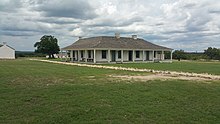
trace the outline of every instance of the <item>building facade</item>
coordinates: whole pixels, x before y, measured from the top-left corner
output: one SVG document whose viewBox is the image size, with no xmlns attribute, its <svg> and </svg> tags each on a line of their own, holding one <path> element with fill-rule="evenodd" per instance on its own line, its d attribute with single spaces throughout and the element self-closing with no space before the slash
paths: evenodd
<svg viewBox="0 0 220 124">
<path fill-rule="evenodd" d="M 3 42 L 3 45 L 0 44 L 0 59 L 15 59 L 15 49 L 14 49 L 6 44 L 6 42 Z"/>
<path fill-rule="evenodd" d="M 172 62 L 172 49 L 154 44 L 149 42 L 142 39 L 137 38 L 137 35 L 132 35 L 132 37 L 122 37 L 121 38 L 119 34 L 117 34 L 113 37 L 107 36 L 103 36 L 87 38 L 81 38 L 77 41 L 71 45 L 63 48 L 61 50 L 69 51 L 70 55 L 69 56 L 72 62 L 73 61 L 82 62 L 103 63 L 122 62 L 120 63 L 127 62 L 144 62 L 167 61 Z M 165 56 L 164 52 L 170 52 L 170 58 L 169 60 L 165 59 Z"/>
</svg>

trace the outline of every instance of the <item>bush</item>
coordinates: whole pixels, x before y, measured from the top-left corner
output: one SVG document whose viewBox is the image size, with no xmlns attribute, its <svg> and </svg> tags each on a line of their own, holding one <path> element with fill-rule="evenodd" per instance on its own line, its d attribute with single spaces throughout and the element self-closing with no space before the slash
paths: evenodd
<svg viewBox="0 0 220 124">
<path fill-rule="evenodd" d="M 17 57 L 15 58 L 22 57 L 45 57 L 46 55 L 41 53 L 37 53 L 30 51 L 16 51 L 15 56 Z"/>
</svg>

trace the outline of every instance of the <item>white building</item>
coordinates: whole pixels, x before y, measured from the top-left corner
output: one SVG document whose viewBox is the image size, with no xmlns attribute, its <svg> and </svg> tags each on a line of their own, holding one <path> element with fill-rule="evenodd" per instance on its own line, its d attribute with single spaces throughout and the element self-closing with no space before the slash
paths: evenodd
<svg viewBox="0 0 220 124">
<path fill-rule="evenodd" d="M 172 62 L 172 49 L 154 44 L 144 40 L 144 39 L 137 38 L 137 35 L 132 35 L 132 37 L 120 37 L 120 34 L 115 33 L 117 34 L 113 37 L 109 36 L 103 36 L 87 38 L 81 38 L 73 44 L 62 49 L 70 52 L 70 55 L 71 61 L 86 62 L 100 63 L 105 62 L 109 63 L 112 62 L 122 62 L 120 63 L 127 62 L 148 62 L 163 61 L 167 61 Z M 170 58 L 169 60 L 165 60 L 165 56 L 164 52 L 167 52 L 165 51 L 170 52 Z"/>
<path fill-rule="evenodd" d="M 3 45 L 0 44 L 0 59 L 15 59 L 15 49 L 7 45 L 6 42 L 3 42 Z"/>
</svg>

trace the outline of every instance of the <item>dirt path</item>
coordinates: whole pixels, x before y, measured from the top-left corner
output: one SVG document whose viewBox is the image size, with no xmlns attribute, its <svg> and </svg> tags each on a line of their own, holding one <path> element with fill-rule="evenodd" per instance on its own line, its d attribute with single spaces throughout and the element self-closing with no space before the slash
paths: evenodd
<svg viewBox="0 0 220 124">
<path fill-rule="evenodd" d="M 178 77 L 178 79 L 185 77 L 183 78 L 185 79 L 192 79 L 192 78 L 196 80 L 196 79 L 200 79 L 215 80 L 220 80 L 220 76 L 218 75 L 213 75 L 205 73 L 198 74 L 198 73 L 181 72 L 171 71 L 164 71 L 148 69 L 141 69 L 133 68 L 117 67 L 110 66 L 96 65 L 83 64 L 77 63 L 60 62 L 58 61 L 43 60 L 37 59 L 28 59 L 31 60 L 45 62 L 52 63 L 68 65 L 71 65 L 84 67 L 101 68 L 107 69 L 120 70 L 130 71 L 141 72 L 150 72 L 156 74 L 157 77 L 155 78 L 159 79 L 158 74 L 160 74 L 163 76 L 160 78 L 167 77 L 171 78 Z"/>
</svg>

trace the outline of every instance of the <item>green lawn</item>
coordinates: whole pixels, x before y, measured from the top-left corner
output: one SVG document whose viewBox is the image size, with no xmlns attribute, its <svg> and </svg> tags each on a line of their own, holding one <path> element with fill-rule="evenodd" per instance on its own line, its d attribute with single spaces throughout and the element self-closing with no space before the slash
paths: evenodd
<svg viewBox="0 0 220 124">
<path fill-rule="evenodd" d="M 165 70 L 178 71 L 189 72 L 202 73 L 206 73 L 220 75 L 220 62 L 207 62 L 189 61 L 183 61 L 177 62 L 179 61 L 175 61 L 172 63 L 133 63 L 115 64 L 104 64 L 102 65 L 113 66 L 129 67 L 136 68 L 152 69 L 159 70 Z"/>
<path fill-rule="evenodd" d="M 134 72 L 120 71 L 81 67 L 62 65 L 17 59 L 13 61 L 0 61 L 0 123 L 47 123 L 77 123 L 75 124 L 84 123 L 148 123 L 214 123 L 212 124 L 220 123 L 220 81 L 212 81 L 208 83 L 204 81 L 189 81 L 173 80 L 162 81 L 158 80 L 142 82 L 122 81 L 111 78 L 107 76 L 112 74 L 121 75 L 135 75 L 140 73 Z"/>
</svg>

